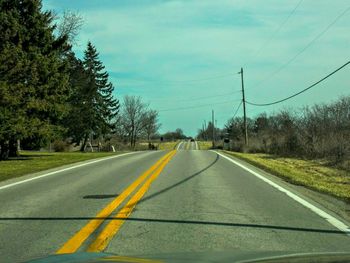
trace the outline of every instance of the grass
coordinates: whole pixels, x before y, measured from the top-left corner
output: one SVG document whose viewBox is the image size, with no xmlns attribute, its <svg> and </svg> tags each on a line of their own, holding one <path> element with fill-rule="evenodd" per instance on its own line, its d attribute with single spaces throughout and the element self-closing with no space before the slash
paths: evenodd
<svg viewBox="0 0 350 263">
<path fill-rule="evenodd" d="M 273 174 L 283 178 L 292 183 L 304 186 L 336 197 L 350 202 L 350 173 L 347 171 L 327 166 L 324 161 L 312 160 L 306 160 L 294 158 L 289 158 L 279 157 L 267 154 L 255 154 L 231 152 L 226 151 L 224 152 L 241 159 Z"/>
<path fill-rule="evenodd" d="M 200 150 L 206 150 L 211 149 L 212 146 L 212 142 L 210 141 L 197 141 L 198 145 Z"/>
<path fill-rule="evenodd" d="M 57 167 L 64 165 L 87 160 L 119 154 L 122 152 L 115 153 L 107 152 L 86 153 L 78 152 L 66 152 L 62 153 L 44 152 L 32 152 L 22 151 L 20 157 L 9 160 L 4 161 L 0 161 L 0 181 L 6 180 L 12 178 L 21 176 L 26 174 L 33 173 Z"/>
<path fill-rule="evenodd" d="M 180 141 L 176 141 L 172 142 L 164 142 L 158 143 L 158 150 L 171 150 L 175 149 L 177 145 Z"/>
<path fill-rule="evenodd" d="M 159 150 L 173 150 L 175 149 L 177 145 L 180 141 L 175 141 L 171 142 L 152 142 L 153 145 L 159 148 L 157 149 Z M 142 142 L 138 144 L 146 150 L 148 150 L 148 142 Z"/>
</svg>

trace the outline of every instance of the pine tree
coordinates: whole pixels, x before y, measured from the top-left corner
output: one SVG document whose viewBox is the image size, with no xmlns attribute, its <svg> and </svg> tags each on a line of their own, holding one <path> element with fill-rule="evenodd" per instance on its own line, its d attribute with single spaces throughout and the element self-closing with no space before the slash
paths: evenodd
<svg viewBox="0 0 350 263">
<path fill-rule="evenodd" d="M 48 138 L 53 137 L 61 129 L 57 124 L 66 112 L 65 103 L 68 93 L 68 77 L 66 73 L 66 65 L 61 56 L 62 52 L 66 47 L 66 37 L 56 38 L 53 33 L 55 27 L 52 25 L 53 17 L 52 13 L 48 11 L 41 11 L 41 0 L 0 0 L 0 119 L 0 157 L 6 157 L 9 148 L 15 148 L 14 143 L 19 139 L 35 137 Z"/>
<path fill-rule="evenodd" d="M 69 65 L 69 84 L 71 92 L 68 101 L 68 113 L 66 117 L 62 120 L 62 126 L 67 127 L 66 137 L 69 137 L 73 143 L 79 144 L 85 137 L 85 136 L 91 129 L 89 114 L 91 108 L 88 103 L 88 95 L 85 91 L 87 84 L 87 76 L 82 62 L 80 59 L 76 58 L 74 52 L 68 52 L 67 58 Z"/>
<path fill-rule="evenodd" d="M 74 62 L 75 66 L 73 69 L 71 78 L 75 79 L 75 83 L 71 83 L 74 87 L 74 93 L 72 97 L 72 109 L 69 115 L 69 122 L 68 126 L 70 131 L 70 135 L 76 143 L 82 142 L 81 150 L 84 151 L 88 138 L 92 134 L 96 137 L 107 135 L 114 128 L 114 122 L 119 110 L 119 101 L 113 97 L 114 86 L 109 80 L 109 76 L 102 63 L 99 59 L 99 55 L 95 47 L 89 42 L 87 46 L 82 64 L 77 60 Z"/>
</svg>

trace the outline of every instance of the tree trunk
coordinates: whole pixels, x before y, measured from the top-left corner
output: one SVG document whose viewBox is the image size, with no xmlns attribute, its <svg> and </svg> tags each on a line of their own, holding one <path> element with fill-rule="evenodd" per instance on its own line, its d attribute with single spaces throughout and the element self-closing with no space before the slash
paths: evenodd
<svg viewBox="0 0 350 263">
<path fill-rule="evenodd" d="M 131 145 L 133 149 L 135 146 L 135 134 L 133 134 L 132 137 L 132 142 Z"/>
<path fill-rule="evenodd" d="M 131 137 L 130 144 L 132 148 L 134 146 L 134 142 L 135 130 L 134 124 L 132 124 L 131 129 Z"/>
<path fill-rule="evenodd" d="M 19 155 L 17 144 L 17 140 L 12 138 L 9 142 L 9 154 L 8 152 L 9 157 L 18 157 Z"/>
<path fill-rule="evenodd" d="M 0 144 L 0 160 L 4 160 L 8 159 L 9 155 L 9 150 L 8 141 L 1 141 Z"/>
<path fill-rule="evenodd" d="M 84 152 L 85 150 L 86 145 L 88 138 L 88 134 L 86 134 L 84 138 L 83 143 L 80 149 L 81 152 Z"/>
</svg>

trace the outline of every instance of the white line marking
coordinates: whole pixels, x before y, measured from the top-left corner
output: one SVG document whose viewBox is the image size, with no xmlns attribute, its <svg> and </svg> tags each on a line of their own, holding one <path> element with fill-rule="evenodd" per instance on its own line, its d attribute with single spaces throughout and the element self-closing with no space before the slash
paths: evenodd
<svg viewBox="0 0 350 263">
<path fill-rule="evenodd" d="M 291 198 L 302 205 L 308 208 L 315 213 L 323 218 L 327 221 L 332 225 L 348 235 L 350 235 L 350 227 L 345 224 L 336 218 L 305 200 L 293 193 L 289 191 L 256 172 L 248 168 L 234 160 L 216 151 L 213 151 L 224 158 L 240 167 L 249 172 L 258 178 L 262 180 L 278 190 L 284 193 Z"/>
<path fill-rule="evenodd" d="M 179 150 L 181 145 L 182 145 L 183 141 L 182 141 L 178 144 L 177 149 L 178 150 Z"/>
<path fill-rule="evenodd" d="M 45 177 L 62 172 L 63 172 L 77 168 L 95 163 L 103 161 L 114 158 L 116 158 L 128 155 L 138 153 L 136 152 L 129 152 L 131 153 L 127 153 L 109 157 L 103 158 L 85 163 L 73 166 L 59 170 L 51 172 L 38 176 L 20 181 L 10 184 L 2 186 L 0 186 L 0 190 L 8 188 L 21 184 L 35 180 Z"/>
<path fill-rule="evenodd" d="M 195 150 L 199 150 L 198 144 L 196 140 L 195 142 L 196 148 Z"/>
</svg>

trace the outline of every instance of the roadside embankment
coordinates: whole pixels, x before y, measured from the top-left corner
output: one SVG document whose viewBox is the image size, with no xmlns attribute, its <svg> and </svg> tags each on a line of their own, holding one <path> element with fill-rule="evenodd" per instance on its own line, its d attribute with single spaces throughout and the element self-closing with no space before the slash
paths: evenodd
<svg viewBox="0 0 350 263">
<path fill-rule="evenodd" d="M 228 154 L 243 160 L 256 166 L 266 171 L 283 178 L 289 182 L 307 187 L 314 190 L 325 193 L 350 202 L 350 173 L 347 171 L 327 166 L 326 165 L 325 161 L 319 160 L 306 160 L 302 159 L 281 157 L 267 154 L 237 153 L 239 152 L 222 151 Z"/>
</svg>

